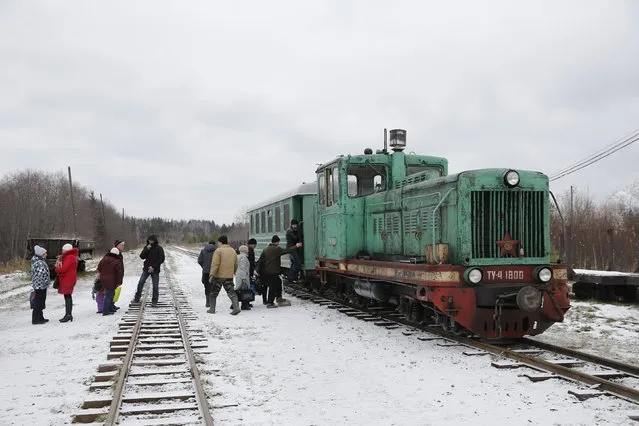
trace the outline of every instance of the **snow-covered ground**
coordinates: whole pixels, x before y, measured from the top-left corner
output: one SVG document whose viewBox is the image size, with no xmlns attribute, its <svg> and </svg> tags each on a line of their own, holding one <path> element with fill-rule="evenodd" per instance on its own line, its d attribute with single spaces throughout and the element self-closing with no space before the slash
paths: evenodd
<svg viewBox="0 0 639 426">
<path fill-rule="evenodd" d="M 625 305 L 597 302 L 572 300 L 572 306 L 565 318 L 564 322 L 555 324 L 543 334 L 534 338 L 544 342 L 551 343 L 614 359 L 639 366 L 639 305 Z"/>
<path fill-rule="evenodd" d="M 482 425 L 503 424 L 518 425 L 637 424 L 627 419 L 627 413 L 639 411 L 635 405 L 611 399 L 598 398 L 580 402 L 566 392 L 576 386 L 561 381 L 531 382 L 517 375 L 522 372 L 491 368 L 489 358 L 464 356 L 460 347 L 440 347 L 436 341 L 421 341 L 413 336 L 403 336 L 402 329 L 388 330 L 346 316 L 309 302 L 292 299 L 293 306 L 269 310 L 256 300 L 254 309 L 235 316 L 228 315 L 230 302 L 224 292 L 218 297 L 218 314 L 206 314 L 199 267 L 194 258 L 167 248 L 166 273 L 183 289 L 200 315 L 195 324 L 210 336 L 211 354 L 203 355 L 202 374 L 217 425 L 442 425 L 459 424 Z M 31 326 L 27 297 L 21 297 L 0 309 L 2 346 L 0 352 L 0 424 L 51 425 L 68 424 L 71 415 L 88 393 L 88 387 L 99 363 L 105 361 L 110 338 L 115 332 L 120 313 L 106 318 L 95 314 L 95 303 L 91 298 L 91 276 L 77 284 L 73 323 L 61 324 L 56 320 L 63 316 L 63 298 L 51 290 L 44 315 L 52 320 L 46 325 Z M 120 305 L 124 307 L 132 297 L 141 267 L 137 253 L 126 253 L 126 276 Z M 574 331 L 557 329 L 556 335 L 569 334 Z M 584 318 L 594 328 L 600 327 L 590 319 Z"/>
</svg>

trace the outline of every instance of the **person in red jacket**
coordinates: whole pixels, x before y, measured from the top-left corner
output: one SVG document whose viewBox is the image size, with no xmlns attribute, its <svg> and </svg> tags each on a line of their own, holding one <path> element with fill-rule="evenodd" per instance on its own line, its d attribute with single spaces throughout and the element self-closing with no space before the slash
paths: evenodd
<svg viewBox="0 0 639 426">
<path fill-rule="evenodd" d="M 116 287 L 122 283 L 124 275 L 124 270 L 123 261 L 120 255 L 120 251 L 115 247 L 113 247 L 110 252 L 105 255 L 99 263 L 97 269 L 100 275 L 100 281 L 102 288 L 105 292 L 103 311 L 102 316 L 114 315 L 113 302 Z"/>
<path fill-rule="evenodd" d="M 55 270 L 58 276 L 59 287 L 58 288 L 58 293 L 64 295 L 65 303 L 65 316 L 58 321 L 62 322 L 73 321 L 72 312 L 73 301 L 72 300 L 72 294 L 77 281 L 77 270 L 79 249 L 72 247 L 72 245 L 67 243 L 62 248 L 62 254 L 56 263 Z"/>
</svg>

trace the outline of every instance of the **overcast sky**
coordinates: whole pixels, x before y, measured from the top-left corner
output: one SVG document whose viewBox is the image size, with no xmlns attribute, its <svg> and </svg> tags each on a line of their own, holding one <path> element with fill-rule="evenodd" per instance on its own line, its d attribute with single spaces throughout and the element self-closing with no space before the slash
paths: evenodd
<svg viewBox="0 0 639 426">
<path fill-rule="evenodd" d="M 0 175 L 27 168 L 63 171 L 71 165 L 75 181 L 102 193 L 111 202 L 131 215 L 213 219 L 229 223 L 240 209 L 314 178 L 315 165 L 341 154 L 360 154 L 367 147 L 382 148 L 384 127 L 407 129 L 407 151 L 448 157 L 451 172 L 485 167 L 513 167 L 537 170 L 551 174 L 596 151 L 639 126 L 639 3 L 631 1 L 411 1 L 389 0 L 121 1 L 0 1 Z M 638 179 L 639 142 L 586 169 L 553 183 L 551 189 L 560 193 L 572 184 L 603 198 Z"/>
</svg>

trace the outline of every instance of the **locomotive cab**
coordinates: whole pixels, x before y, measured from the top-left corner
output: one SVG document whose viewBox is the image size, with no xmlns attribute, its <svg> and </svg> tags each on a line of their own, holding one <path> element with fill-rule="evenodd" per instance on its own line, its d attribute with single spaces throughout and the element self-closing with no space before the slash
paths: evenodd
<svg viewBox="0 0 639 426">
<path fill-rule="evenodd" d="M 444 158 L 403 153 L 406 143 L 406 131 L 397 129 L 390 132 L 390 145 L 392 153 L 388 152 L 385 139 L 385 148 L 374 153 L 371 149 L 366 149 L 364 154 L 343 156 L 320 166 L 316 171 L 318 186 L 318 256 L 332 259 L 347 259 L 359 257 L 393 260 L 416 257 L 412 253 L 402 254 L 401 241 L 390 233 L 400 233 L 401 226 L 397 220 L 387 222 L 377 219 L 371 220 L 376 210 L 387 207 L 399 200 L 400 195 L 394 190 L 413 183 L 432 180 L 448 175 L 448 162 Z M 383 231 L 390 237 L 378 241 Z"/>
</svg>

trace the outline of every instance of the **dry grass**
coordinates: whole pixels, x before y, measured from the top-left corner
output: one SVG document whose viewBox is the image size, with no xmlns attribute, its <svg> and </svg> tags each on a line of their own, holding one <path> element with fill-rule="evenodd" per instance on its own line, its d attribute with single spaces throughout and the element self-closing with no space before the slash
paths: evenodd
<svg viewBox="0 0 639 426">
<path fill-rule="evenodd" d="M 30 262 L 25 259 L 14 259 L 4 263 L 0 263 L 0 274 L 6 274 L 14 272 L 20 270 L 18 271 L 30 272 Z"/>
</svg>

